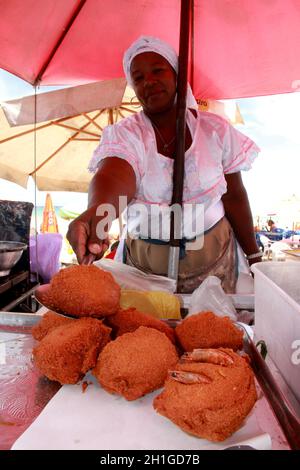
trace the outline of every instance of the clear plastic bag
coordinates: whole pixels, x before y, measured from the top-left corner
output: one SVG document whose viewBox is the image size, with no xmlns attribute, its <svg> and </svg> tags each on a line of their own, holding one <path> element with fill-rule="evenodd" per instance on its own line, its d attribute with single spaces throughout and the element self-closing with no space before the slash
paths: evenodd
<svg viewBox="0 0 300 470">
<path fill-rule="evenodd" d="M 211 311 L 219 316 L 227 316 L 233 320 L 237 320 L 236 310 L 232 301 L 225 293 L 222 288 L 220 279 L 215 276 L 208 276 L 199 287 L 195 290 L 191 296 L 188 316 L 204 311 Z"/>
<path fill-rule="evenodd" d="M 164 292 L 174 293 L 176 289 L 176 281 L 172 279 L 163 276 L 147 274 L 139 270 L 138 269 L 117 261 L 108 259 L 102 259 L 93 263 L 98 267 L 110 272 L 114 277 L 117 283 L 124 289 L 131 289 L 143 291 L 166 291 Z"/>
</svg>

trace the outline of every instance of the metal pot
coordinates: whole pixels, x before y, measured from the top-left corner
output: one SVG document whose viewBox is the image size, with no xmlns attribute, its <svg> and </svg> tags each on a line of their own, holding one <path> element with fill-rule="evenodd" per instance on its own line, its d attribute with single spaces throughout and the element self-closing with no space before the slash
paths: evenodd
<svg viewBox="0 0 300 470">
<path fill-rule="evenodd" d="M 24 243 L 12 241 L 0 241 L 0 277 L 8 275 L 13 266 L 18 262 L 21 257 L 23 252 L 28 246 Z"/>
</svg>

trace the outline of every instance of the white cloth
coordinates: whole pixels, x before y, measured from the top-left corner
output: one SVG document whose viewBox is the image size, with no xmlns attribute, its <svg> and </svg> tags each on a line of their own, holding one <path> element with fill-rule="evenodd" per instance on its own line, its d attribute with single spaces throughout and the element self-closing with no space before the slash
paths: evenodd
<svg viewBox="0 0 300 470">
<path fill-rule="evenodd" d="M 138 55 L 145 52 L 154 52 L 160 55 L 166 59 L 170 64 L 178 76 L 178 56 L 175 50 L 172 46 L 158 38 L 151 36 L 142 36 L 133 42 L 129 48 L 125 51 L 123 59 L 123 67 L 126 79 L 129 85 L 133 88 L 133 83 L 131 77 L 130 69 L 132 60 Z M 187 88 L 187 93 L 186 102 L 187 108 L 198 109 L 198 106 L 195 98 L 192 92 L 190 85 L 188 83 Z"/>
<path fill-rule="evenodd" d="M 203 204 L 204 212 L 211 211 L 214 206 L 218 207 L 218 216 L 217 220 L 210 216 L 210 226 L 214 225 L 222 216 L 225 212 L 220 211 L 221 198 L 227 189 L 226 181 L 224 175 L 250 169 L 251 165 L 259 150 L 254 142 L 231 126 L 226 120 L 212 113 L 197 111 L 197 119 L 190 110 L 187 114 L 187 124 L 191 133 L 192 141 L 191 147 L 185 152 L 185 168 L 183 198 L 183 203 L 198 204 Z M 128 212 L 127 226 L 129 234 L 134 234 L 135 228 L 143 224 L 143 217 L 150 216 L 151 205 L 159 206 L 164 212 L 171 202 L 172 194 L 173 160 L 157 152 L 157 148 L 155 134 L 150 120 L 143 111 L 104 129 L 101 141 L 94 153 L 89 168 L 94 173 L 102 159 L 115 156 L 126 160 L 133 168 L 136 178 L 136 192 L 134 200 L 130 203 L 129 207 L 136 203 L 144 204 L 147 209 L 147 214 L 132 213 Z M 193 221 L 186 219 L 183 229 L 183 237 L 192 238 L 190 234 L 186 232 L 186 226 L 191 226 Z M 150 233 L 141 233 L 142 236 L 148 237 Z M 211 227 L 205 226 L 205 230 Z M 155 238 L 168 239 L 151 236 Z"/>
<path fill-rule="evenodd" d="M 125 51 L 123 59 L 123 68 L 127 82 L 131 86 L 133 85 L 130 72 L 131 63 L 134 58 L 138 55 L 142 53 L 149 52 L 154 52 L 160 55 L 166 59 L 170 64 L 173 68 L 177 75 L 178 71 L 178 58 L 177 54 L 175 50 L 172 46 L 158 38 L 151 36 L 142 36 L 133 42 L 129 48 Z"/>
</svg>

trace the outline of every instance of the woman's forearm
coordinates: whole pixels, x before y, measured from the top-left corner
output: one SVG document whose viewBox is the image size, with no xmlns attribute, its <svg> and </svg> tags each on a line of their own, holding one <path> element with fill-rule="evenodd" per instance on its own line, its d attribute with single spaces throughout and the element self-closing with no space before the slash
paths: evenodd
<svg viewBox="0 0 300 470">
<path fill-rule="evenodd" d="M 237 240 L 246 255 L 250 255 L 259 251 L 259 247 L 257 245 L 253 227 L 253 222 L 251 210 L 246 190 L 243 185 L 240 174 L 228 175 L 226 179 L 228 187 L 228 192 L 222 197 L 223 205 L 224 203 L 225 214 L 231 225 L 235 234 Z"/>
<path fill-rule="evenodd" d="M 254 234 L 252 216 L 250 207 L 246 191 L 237 198 L 233 199 L 224 197 L 223 202 L 226 216 L 230 223 L 232 227 L 235 234 L 236 238 L 240 245 L 246 255 L 250 255 L 259 251 Z"/>
<path fill-rule="evenodd" d="M 88 201 L 88 208 L 69 225 L 67 237 L 76 254 L 79 264 L 89 264 L 103 255 L 108 247 L 108 236 L 112 221 L 119 216 L 122 211 L 134 196 L 136 189 L 135 173 L 131 166 L 125 161 L 118 158 L 111 157 L 104 160 L 100 163 L 98 170 L 90 183 Z M 125 207 L 120 206 L 120 196 L 125 196 L 126 202 L 122 202 Z"/>
<path fill-rule="evenodd" d="M 133 169 L 126 161 L 112 157 L 102 161 L 97 172 L 92 179 L 89 187 L 88 200 L 88 208 L 99 206 L 101 204 L 111 204 L 114 206 L 117 216 L 119 216 L 120 201 L 120 197 L 126 198 L 127 204 L 131 201 L 134 196 L 136 189 L 135 175 Z M 124 210 L 124 201 L 121 206 Z"/>
</svg>

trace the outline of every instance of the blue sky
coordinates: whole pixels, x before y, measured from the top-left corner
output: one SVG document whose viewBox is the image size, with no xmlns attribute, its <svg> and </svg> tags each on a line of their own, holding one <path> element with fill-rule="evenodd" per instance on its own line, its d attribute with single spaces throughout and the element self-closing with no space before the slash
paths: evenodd
<svg viewBox="0 0 300 470">
<path fill-rule="evenodd" d="M 239 130 L 251 137 L 261 147 L 261 152 L 251 171 L 243 174 L 243 178 L 252 204 L 253 212 L 258 211 L 259 207 L 267 212 L 275 212 L 279 202 L 283 199 L 289 198 L 294 194 L 300 198 L 300 186 L 299 181 L 300 165 L 300 92 L 287 94 L 237 100 L 245 122 L 245 126 L 239 126 Z"/>
<path fill-rule="evenodd" d="M 238 129 L 253 139 L 262 150 L 250 171 L 243 173 L 243 179 L 247 189 L 253 213 L 262 215 L 278 211 L 280 200 L 289 198 L 294 194 L 300 198 L 300 186 L 299 182 L 300 168 L 300 92 L 281 95 L 236 100 L 246 125 L 239 125 Z M 16 77 L 0 69 L 0 102 L 6 100 L 32 94 L 33 90 L 32 86 Z M 0 198 L 8 198 L 33 200 L 34 186 L 31 182 L 27 191 L 11 183 L 0 180 Z M 86 199 L 86 195 L 73 193 L 52 192 L 52 197 L 56 205 L 84 206 Z M 46 192 L 37 192 L 37 204 L 44 205 Z M 55 89 L 55 87 L 42 87 L 39 92 Z"/>
</svg>

